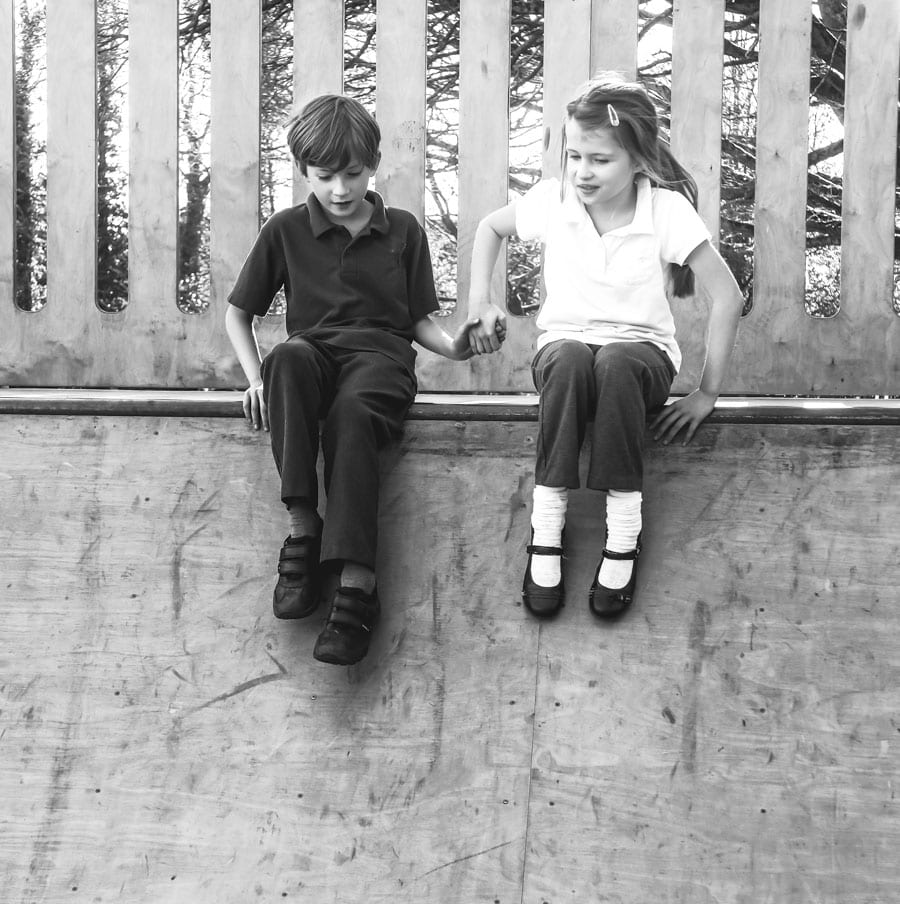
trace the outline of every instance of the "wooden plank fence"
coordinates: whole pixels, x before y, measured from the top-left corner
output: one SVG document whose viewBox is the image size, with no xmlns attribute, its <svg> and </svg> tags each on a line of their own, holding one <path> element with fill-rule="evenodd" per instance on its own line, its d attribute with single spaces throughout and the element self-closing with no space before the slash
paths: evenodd
<svg viewBox="0 0 900 904">
<path fill-rule="evenodd" d="M 177 307 L 177 0 L 129 0 L 130 143 L 129 304 L 123 312 L 105 313 L 96 308 L 96 99 L 95 0 L 47 4 L 48 303 L 37 313 L 20 312 L 14 305 L 15 126 L 10 104 L 0 104 L 0 383 L 13 386 L 232 388 L 243 381 L 221 322 L 227 291 L 258 228 L 260 19 L 262 0 L 216 0 L 212 8 L 211 305 L 202 315 L 183 314 Z M 765 0 L 761 3 L 754 307 L 743 324 L 727 392 L 744 394 L 876 395 L 900 393 L 900 324 L 892 308 L 900 7 L 892 0 L 850 1 L 848 10 L 841 312 L 831 319 L 814 320 L 803 312 L 805 161 L 809 74 L 810 4 L 805 0 Z M 459 298 L 464 309 L 471 241 L 479 217 L 507 198 L 510 0 L 461 0 L 459 171 Z M 427 4 L 387 0 L 378 5 L 376 108 L 384 129 L 384 159 L 377 186 L 389 202 L 423 213 Z M 674 148 L 694 172 L 702 189 L 701 210 L 713 232 L 718 233 L 724 1 L 677 0 L 674 7 L 672 105 Z M 637 0 L 545 0 L 545 168 L 552 173 L 563 98 L 596 67 L 636 70 Z M 294 0 L 296 101 L 342 85 L 343 5 L 333 0 Z M 423 352 L 419 360 L 422 389 L 530 391 L 529 360 L 535 330 L 528 320 L 514 324 L 504 353 L 466 366 L 450 366 Z M 676 303 L 676 320 L 687 363 L 675 389 L 691 388 L 701 367 L 705 309 L 702 299 Z M 14 96 L 14 0 L 0 0 L 0 97 Z M 282 328 L 279 318 L 268 318 L 262 330 L 264 347 L 277 340 Z M 305 195 L 299 179 L 294 197 Z"/>
</svg>

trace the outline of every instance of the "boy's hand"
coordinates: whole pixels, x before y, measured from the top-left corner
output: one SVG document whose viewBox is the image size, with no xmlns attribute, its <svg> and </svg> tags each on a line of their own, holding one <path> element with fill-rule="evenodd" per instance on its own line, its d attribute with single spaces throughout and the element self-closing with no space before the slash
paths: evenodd
<svg viewBox="0 0 900 904">
<path fill-rule="evenodd" d="M 506 337 L 506 315 L 492 303 L 485 312 L 469 331 L 469 342 L 472 353 L 476 355 L 489 354 L 498 351 Z"/>
<path fill-rule="evenodd" d="M 244 414 L 251 426 L 258 430 L 261 426 L 264 430 L 269 431 L 268 411 L 263 396 L 263 385 L 261 383 L 245 390 L 243 398 L 243 408 Z"/>
<path fill-rule="evenodd" d="M 682 428 L 687 428 L 683 444 L 688 444 L 699 426 L 714 409 L 717 396 L 698 389 L 693 392 L 665 407 L 649 425 L 655 439 L 667 444 L 672 441 Z"/>
<path fill-rule="evenodd" d="M 470 339 L 471 331 L 479 326 L 480 322 L 480 318 L 470 318 L 460 325 L 451 340 L 451 352 L 450 357 L 455 360 L 465 360 L 471 357 L 472 353 L 470 349 Z"/>
</svg>

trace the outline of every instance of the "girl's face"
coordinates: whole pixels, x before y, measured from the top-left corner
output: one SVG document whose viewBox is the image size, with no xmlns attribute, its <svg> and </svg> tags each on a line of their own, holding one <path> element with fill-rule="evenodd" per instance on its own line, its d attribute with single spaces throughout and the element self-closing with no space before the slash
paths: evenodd
<svg viewBox="0 0 900 904">
<path fill-rule="evenodd" d="M 619 209 L 634 198 L 634 177 L 640 168 L 619 142 L 612 127 L 586 130 L 575 120 L 570 118 L 565 124 L 566 146 L 566 177 L 587 209 L 611 211 Z"/>
</svg>

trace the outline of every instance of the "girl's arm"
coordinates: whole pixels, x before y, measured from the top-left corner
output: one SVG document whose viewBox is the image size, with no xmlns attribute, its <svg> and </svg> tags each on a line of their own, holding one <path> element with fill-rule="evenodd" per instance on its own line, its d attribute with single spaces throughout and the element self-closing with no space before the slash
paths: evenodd
<svg viewBox="0 0 900 904">
<path fill-rule="evenodd" d="M 713 300 L 709 316 L 706 358 L 698 389 L 664 408 L 651 424 L 655 437 L 668 444 L 682 428 L 686 428 L 685 443 L 690 442 L 698 426 L 712 412 L 725 378 L 743 305 L 742 294 L 731 272 L 719 254 L 707 240 L 690 254 L 686 262 Z"/>
<path fill-rule="evenodd" d="M 475 234 L 472 251 L 468 311 L 469 320 L 477 319 L 481 322 L 468 333 L 473 354 L 483 354 L 497 351 L 505 336 L 506 326 L 506 315 L 491 300 L 491 278 L 499 253 L 503 239 L 516 234 L 515 203 L 512 203 L 489 214 L 481 220 Z"/>
<path fill-rule="evenodd" d="M 262 426 L 265 430 L 269 429 L 267 409 L 263 398 L 262 381 L 260 371 L 261 359 L 255 331 L 253 315 L 229 303 L 226 311 L 225 320 L 226 331 L 249 383 L 249 388 L 245 391 L 243 401 L 243 410 L 246 417 L 255 430 Z"/>
<path fill-rule="evenodd" d="M 471 318 L 461 325 L 453 337 L 447 333 L 428 315 L 414 324 L 414 339 L 423 347 L 433 352 L 453 360 L 466 360 L 472 356 L 473 352 L 470 348 L 470 332 L 479 322 L 477 318 Z"/>
</svg>

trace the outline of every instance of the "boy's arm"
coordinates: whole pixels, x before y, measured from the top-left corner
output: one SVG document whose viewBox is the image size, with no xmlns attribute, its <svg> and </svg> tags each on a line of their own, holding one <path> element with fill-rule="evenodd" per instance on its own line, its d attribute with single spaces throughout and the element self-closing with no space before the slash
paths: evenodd
<svg viewBox="0 0 900 904">
<path fill-rule="evenodd" d="M 499 253 L 503 239 L 516 234 L 515 204 L 512 203 L 485 216 L 479 223 L 473 242 L 468 308 L 469 320 L 478 319 L 481 323 L 469 331 L 470 344 L 474 354 L 490 353 L 497 350 L 505 337 L 506 317 L 502 310 L 491 302 L 491 278 Z"/>
<path fill-rule="evenodd" d="M 461 325 L 453 337 L 446 333 L 429 315 L 414 323 L 414 339 L 423 347 L 433 352 L 453 360 L 466 360 L 474 354 L 470 348 L 470 332 L 479 323 L 478 319 L 471 318 Z"/>
<path fill-rule="evenodd" d="M 241 366 L 249 383 L 249 388 L 245 391 L 243 401 L 243 410 L 247 419 L 256 430 L 261 426 L 266 430 L 269 429 L 267 409 L 263 398 L 262 381 L 260 371 L 261 359 L 255 331 L 253 315 L 231 304 L 228 304 L 225 317 L 226 330 Z"/>
<path fill-rule="evenodd" d="M 664 443 L 669 443 L 681 429 L 687 427 L 684 443 L 690 442 L 698 426 L 712 411 L 725 379 L 744 302 L 740 289 L 727 265 L 710 243 L 706 240 L 690 254 L 686 262 L 712 299 L 708 328 L 706 358 L 698 389 L 664 408 L 651 424 L 656 439 L 662 439 Z"/>
</svg>

